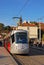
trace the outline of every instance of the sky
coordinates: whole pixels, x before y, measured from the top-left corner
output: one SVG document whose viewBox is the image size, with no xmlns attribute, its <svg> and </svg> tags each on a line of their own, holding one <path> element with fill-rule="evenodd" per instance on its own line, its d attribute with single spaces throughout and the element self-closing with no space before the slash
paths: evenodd
<svg viewBox="0 0 44 65">
<path fill-rule="evenodd" d="M 0 23 L 3 23 L 6 27 L 8 25 L 13 26 L 17 26 L 18 19 L 13 20 L 13 17 L 20 17 L 21 16 L 23 20 L 24 22 L 24 20 L 29 21 L 38 21 L 38 18 L 40 22 L 41 21 L 44 23 L 44 0 L 0 0 Z M 40 19 L 41 17 L 41 20 Z"/>
</svg>

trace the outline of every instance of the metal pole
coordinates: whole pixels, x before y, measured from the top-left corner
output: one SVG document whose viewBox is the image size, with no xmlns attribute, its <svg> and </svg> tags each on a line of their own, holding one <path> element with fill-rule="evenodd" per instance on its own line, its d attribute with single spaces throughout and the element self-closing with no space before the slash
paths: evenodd
<svg viewBox="0 0 44 65">
<path fill-rule="evenodd" d="M 39 34 L 38 32 L 39 36 L 39 44 L 41 41 L 41 23 L 40 22 L 41 18 L 38 19 L 39 25 Z"/>
<path fill-rule="evenodd" d="M 39 21 L 39 42 L 41 42 L 41 23 Z"/>
</svg>

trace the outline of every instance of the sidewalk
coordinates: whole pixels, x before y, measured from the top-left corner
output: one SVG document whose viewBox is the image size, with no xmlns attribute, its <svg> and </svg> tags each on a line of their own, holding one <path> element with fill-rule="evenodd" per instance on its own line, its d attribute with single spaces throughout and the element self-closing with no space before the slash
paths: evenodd
<svg viewBox="0 0 44 65">
<path fill-rule="evenodd" d="M 12 57 L 4 47 L 0 47 L 0 65 L 17 65 L 16 61 L 15 61 Z"/>
</svg>

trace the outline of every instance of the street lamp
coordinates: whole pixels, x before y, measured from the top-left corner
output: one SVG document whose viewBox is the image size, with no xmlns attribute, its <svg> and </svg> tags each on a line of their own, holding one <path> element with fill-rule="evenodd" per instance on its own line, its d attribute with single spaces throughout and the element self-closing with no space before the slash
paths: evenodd
<svg viewBox="0 0 44 65">
<path fill-rule="evenodd" d="M 17 26 L 21 24 L 22 22 L 22 17 L 14 17 L 11 19 L 19 19 L 19 23 L 18 21 Z"/>
<path fill-rule="evenodd" d="M 41 23 L 39 21 L 39 41 L 41 41 Z"/>
<path fill-rule="evenodd" d="M 38 32 L 39 36 L 39 44 L 41 41 L 41 25 L 40 20 L 42 20 L 42 18 L 38 18 L 39 26 L 39 34 Z"/>
</svg>

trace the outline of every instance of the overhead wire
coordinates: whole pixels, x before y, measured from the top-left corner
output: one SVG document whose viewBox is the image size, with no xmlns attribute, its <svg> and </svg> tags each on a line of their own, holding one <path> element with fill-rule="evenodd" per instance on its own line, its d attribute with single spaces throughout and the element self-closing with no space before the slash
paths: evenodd
<svg viewBox="0 0 44 65">
<path fill-rule="evenodd" d="M 26 7 L 29 1 L 30 0 L 26 0 L 26 1 L 23 6 L 20 10 L 18 14 L 18 15 L 21 14 L 22 10 Z"/>
<path fill-rule="evenodd" d="M 27 5 L 28 4 L 29 0 L 26 0 L 26 1 L 20 10 L 19 13 L 16 15 L 19 16 L 21 14 L 22 11 Z M 13 17 L 13 19 L 19 18 L 19 17 Z M 22 17 L 20 16 L 20 17 Z"/>
</svg>

